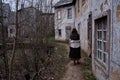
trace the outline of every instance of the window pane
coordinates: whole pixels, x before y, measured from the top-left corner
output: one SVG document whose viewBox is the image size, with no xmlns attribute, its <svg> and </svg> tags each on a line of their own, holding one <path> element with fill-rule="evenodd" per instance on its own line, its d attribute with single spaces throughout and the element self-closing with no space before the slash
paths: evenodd
<svg viewBox="0 0 120 80">
<path fill-rule="evenodd" d="M 98 49 L 102 50 L 102 42 L 100 41 L 98 41 Z"/>
<path fill-rule="evenodd" d="M 103 29 L 106 29 L 107 27 L 107 20 L 105 19 L 103 23 L 104 23 Z"/>
<path fill-rule="evenodd" d="M 105 31 L 103 31 L 103 40 L 105 40 L 106 42 L 107 32 Z"/>
<path fill-rule="evenodd" d="M 98 39 L 101 40 L 102 40 L 102 31 L 98 31 Z"/>
<path fill-rule="evenodd" d="M 101 61 L 102 59 L 102 52 L 98 50 L 97 52 L 97 56 Z"/>
<path fill-rule="evenodd" d="M 70 7 L 68 10 L 68 15 L 67 13 L 68 17 L 67 15 L 68 19 L 70 19 L 72 18 L 72 9 Z"/>
<path fill-rule="evenodd" d="M 107 63 L 106 62 L 106 55 L 107 54 L 103 53 L 103 62 Z"/>
<path fill-rule="evenodd" d="M 103 42 L 103 46 L 104 52 L 107 52 L 106 47 L 106 42 Z"/>
<path fill-rule="evenodd" d="M 98 24 L 98 30 L 101 30 L 102 28 L 102 23 L 100 21 Z"/>
<path fill-rule="evenodd" d="M 102 52 L 100 52 L 100 60 L 102 60 Z"/>
</svg>

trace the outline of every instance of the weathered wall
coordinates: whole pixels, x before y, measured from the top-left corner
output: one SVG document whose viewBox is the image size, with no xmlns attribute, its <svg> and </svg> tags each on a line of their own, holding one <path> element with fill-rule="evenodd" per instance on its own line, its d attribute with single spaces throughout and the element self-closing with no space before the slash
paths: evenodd
<svg viewBox="0 0 120 80">
<path fill-rule="evenodd" d="M 111 75 L 110 80 L 120 80 L 120 0 L 113 0 L 112 4 L 113 2 L 113 5 L 112 10 L 113 8 L 112 13 L 113 11 L 112 18 L 113 23 L 112 26 L 112 32 L 111 30 L 112 34 L 111 37 L 112 35 L 111 40 Z"/>
<path fill-rule="evenodd" d="M 88 43 L 88 20 L 90 12 L 92 7 L 91 6 L 91 0 L 86 0 L 86 2 L 82 7 L 82 0 L 77 1 L 79 0 L 77 0 L 75 7 L 76 7 L 75 13 L 76 11 L 75 25 L 78 30 L 78 31 L 80 35 L 80 43 L 81 47 L 84 51 L 88 53 L 89 56 L 90 53 Z M 80 9 L 78 13 L 78 1 L 79 3 L 79 7 Z"/>
<path fill-rule="evenodd" d="M 92 39 L 93 39 L 92 42 L 93 42 L 92 47 L 92 54 L 93 52 L 92 57 L 92 67 L 94 75 L 96 76 L 98 80 L 109 80 L 110 66 L 110 62 L 109 64 L 110 60 L 110 57 L 109 59 L 110 54 L 110 50 L 111 49 L 107 48 L 108 49 L 108 53 L 106 58 L 107 60 L 108 61 L 104 64 L 98 60 L 97 59 L 95 55 L 96 55 L 96 51 L 95 47 L 96 49 L 95 41 L 96 37 L 95 39 L 95 33 L 96 35 L 95 30 L 95 20 L 100 18 L 104 16 L 106 16 L 109 17 L 107 20 L 109 20 L 107 24 L 108 30 L 107 28 L 108 33 L 107 36 L 108 38 L 111 37 L 111 34 L 108 34 L 112 32 L 110 31 L 109 31 L 111 27 L 111 15 L 110 17 L 109 16 L 106 15 L 110 15 L 111 14 L 112 2 L 111 1 L 113 0 L 92 0 L 92 11 L 93 15 L 92 13 L 93 17 L 92 15 L 93 19 L 92 21 L 93 23 L 93 28 L 92 32 L 93 30 Z M 111 43 L 108 39 L 107 46 L 108 48 Z"/>
<path fill-rule="evenodd" d="M 58 40 L 66 40 L 66 28 L 67 26 L 71 26 L 73 29 L 74 25 L 74 16 L 75 18 L 74 10 L 74 6 L 69 6 L 67 7 L 59 8 L 55 9 L 55 39 Z M 72 8 L 72 19 L 67 19 L 67 10 L 68 8 Z M 60 11 L 61 11 L 61 19 L 58 20 L 57 17 L 57 12 Z M 58 37 L 58 29 L 61 29 L 63 31 L 61 32 L 62 34 L 61 38 L 59 35 Z"/>
</svg>

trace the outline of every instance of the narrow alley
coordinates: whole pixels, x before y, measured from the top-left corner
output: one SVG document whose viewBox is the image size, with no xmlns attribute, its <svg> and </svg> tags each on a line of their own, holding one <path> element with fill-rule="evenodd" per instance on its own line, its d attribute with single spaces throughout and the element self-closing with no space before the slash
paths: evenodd
<svg viewBox="0 0 120 80">
<path fill-rule="evenodd" d="M 69 44 L 67 43 L 68 44 L 64 43 L 59 43 L 61 42 L 57 43 L 60 47 L 61 46 L 66 47 L 64 48 L 68 51 L 67 52 L 66 54 L 65 52 L 66 58 L 68 61 L 66 65 L 64 66 L 66 67 L 65 71 L 62 71 L 66 73 L 63 73 L 63 77 L 59 79 L 62 80 L 96 80 L 92 73 L 91 66 L 92 68 L 91 63 L 91 59 L 88 57 L 87 57 L 86 53 L 85 53 L 81 51 L 82 55 L 82 58 L 80 60 L 80 64 L 76 65 L 74 65 L 73 61 L 70 60 L 68 56 L 69 54 Z"/>
</svg>

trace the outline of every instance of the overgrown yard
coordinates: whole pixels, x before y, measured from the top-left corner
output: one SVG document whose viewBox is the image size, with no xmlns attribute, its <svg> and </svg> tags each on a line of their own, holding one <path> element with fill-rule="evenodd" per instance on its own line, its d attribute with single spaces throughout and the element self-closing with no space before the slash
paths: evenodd
<svg viewBox="0 0 120 80">
<path fill-rule="evenodd" d="M 68 58 L 66 58 L 68 53 L 68 52 L 65 45 L 61 45 L 66 43 L 68 42 L 61 41 L 57 41 L 53 39 L 55 38 L 50 38 L 49 41 L 50 45 L 52 45 L 56 48 L 54 48 L 55 50 L 53 56 L 54 54 L 54 58 L 53 61 L 54 65 L 53 65 L 55 69 L 54 68 L 55 75 L 54 76 L 54 80 L 60 80 L 63 76 L 65 72 L 67 63 L 68 63 Z"/>
</svg>

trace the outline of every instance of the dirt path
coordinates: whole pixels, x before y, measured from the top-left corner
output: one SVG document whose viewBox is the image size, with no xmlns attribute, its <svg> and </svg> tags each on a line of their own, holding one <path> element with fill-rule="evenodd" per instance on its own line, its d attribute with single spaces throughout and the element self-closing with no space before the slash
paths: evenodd
<svg viewBox="0 0 120 80">
<path fill-rule="evenodd" d="M 72 62 L 69 62 L 67 66 L 67 69 L 65 75 L 61 80 L 83 80 L 82 73 L 80 67 L 81 66 L 74 66 Z"/>
<path fill-rule="evenodd" d="M 66 71 L 65 74 L 61 80 L 83 80 L 82 72 L 81 69 L 80 65 L 74 65 L 72 61 L 69 61 L 69 62 L 66 67 Z M 66 46 L 66 48 L 69 52 L 69 48 L 68 45 L 64 44 L 59 44 L 62 45 Z M 67 53 L 67 55 L 68 55 L 68 54 Z M 68 59 L 68 56 L 67 57 Z"/>
</svg>

